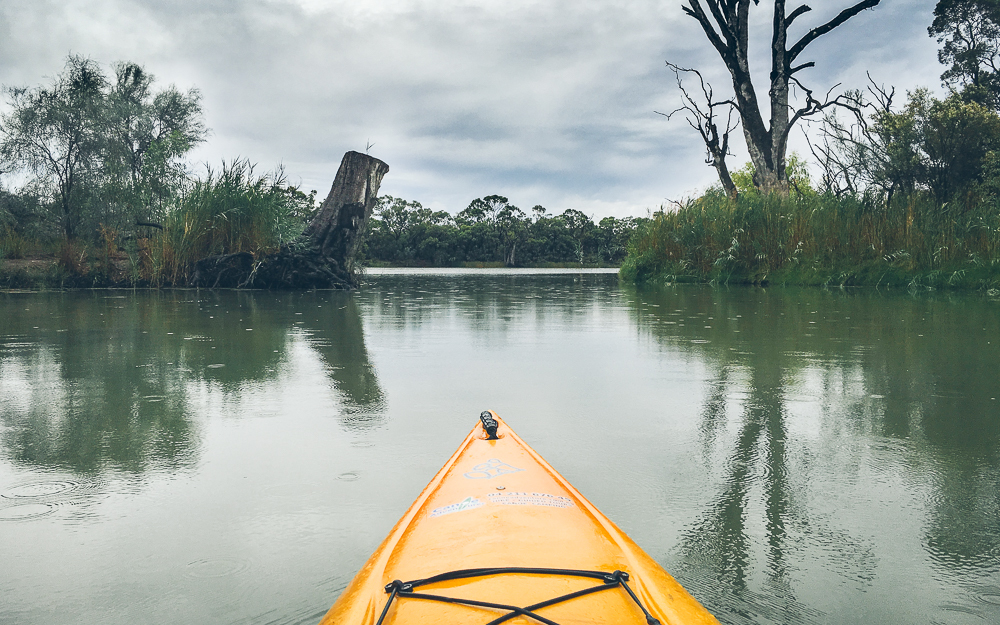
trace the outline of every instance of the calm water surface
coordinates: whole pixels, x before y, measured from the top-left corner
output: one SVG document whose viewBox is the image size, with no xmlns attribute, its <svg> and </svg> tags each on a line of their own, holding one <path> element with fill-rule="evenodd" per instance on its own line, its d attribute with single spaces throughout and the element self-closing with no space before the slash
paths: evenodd
<svg viewBox="0 0 1000 625">
<path fill-rule="evenodd" d="M 725 623 L 1000 623 L 1000 301 L 990 296 L 682 286 L 649 291 L 622 287 L 613 273 L 379 272 L 357 293 L 93 292 L 0 294 L 0 624 L 315 623 L 487 407 L 493 409 Z"/>
</svg>

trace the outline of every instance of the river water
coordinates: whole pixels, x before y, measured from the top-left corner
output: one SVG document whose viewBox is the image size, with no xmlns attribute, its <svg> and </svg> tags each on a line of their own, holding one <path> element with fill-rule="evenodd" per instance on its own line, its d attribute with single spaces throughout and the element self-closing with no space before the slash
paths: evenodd
<svg viewBox="0 0 1000 625">
<path fill-rule="evenodd" d="M 356 293 L 143 292 L 99 291 L 0 294 L 0 624 L 315 623 L 486 409 L 492 408 L 725 623 L 1000 623 L 1000 301 L 990 295 L 678 286 L 645 290 L 620 285 L 615 274 L 590 272 L 382 271 Z"/>
</svg>

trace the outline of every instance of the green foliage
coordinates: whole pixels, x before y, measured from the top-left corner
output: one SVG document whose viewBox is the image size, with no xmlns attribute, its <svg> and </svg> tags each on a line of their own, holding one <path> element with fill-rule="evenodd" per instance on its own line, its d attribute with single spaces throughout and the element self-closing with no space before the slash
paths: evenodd
<svg viewBox="0 0 1000 625">
<path fill-rule="evenodd" d="M 203 141 L 207 131 L 201 119 L 200 94 L 193 89 L 184 95 L 172 86 L 155 94 L 152 88 L 154 77 L 134 63 L 121 63 L 115 66 L 115 80 L 105 96 L 102 125 L 106 129 L 107 139 L 102 152 L 101 208 L 104 212 L 101 222 L 125 229 L 134 221 L 156 221 L 162 218 L 166 203 L 183 189 L 187 177 L 182 157 L 196 145 Z"/>
<path fill-rule="evenodd" d="M 515 264 L 518 244 L 522 243 L 525 237 L 527 217 L 521 209 L 509 203 L 508 198 L 498 195 L 492 195 L 473 200 L 468 207 L 456 215 L 455 222 L 472 246 L 480 248 L 482 257 L 499 260 L 509 267 Z"/>
<path fill-rule="evenodd" d="M 9 227 L 0 227 L 0 259 L 8 258 L 11 259 L 21 259 L 26 257 L 34 246 L 31 241 L 15 230 Z"/>
<path fill-rule="evenodd" d="M 37 240 L 42 240 L 46 238 L 50 231 L 45 222 L 45 215 L 44 200 L 30 189 L 22 189 L 20 193 L 11 193 L 0 188 L 0 229 L 5 229 L 26 239 Z"/>
<path fill-rule="evenodd" d="M 914 163 L 912 170 L 913 186 L 929 188 L 940 202 L 947 201 L 981 180 L 982 164 L 986 153 L 1000 147 L 1000 117 L 994 112 L 978 103 L 965 101 L 955 96 L 942 100 L 935 100 L 924 90 L 912 93 L 906 109 L 900 114 L 885 113 L 885 124 L 896 128 L 905 127 L 908 133 L 900 133 L 904 140 L 892 145 L 902 156 L 904 164 Z"/>
<path fill-rule="evenodd" d="M 934 19 L 927 32 L 942 45 L 937 58 L 947 68 L 940 78 L 947 84 L 959 89 L 966 100 L 997 108 L 1000 103 L 1000 76 L 997 69 L 1000 62 L 1000 3 L 996 0 L 939 0 L 934 10 Z"/>
<path fill-rule="evenodd" d="M 298 187 L 293 185 L 283 186 L 278 186 L 287 197 L 288 206 L 292 216 L 304 226 L 307 226 L 315 216 L 319 209 L 316 199 L 317 190 L 311 190 L 308 195 Z M 279 173 L 283 169 L 279 166 Z M 279 177 L 283 177 L 282 173 Z"/>
<path fill-rule="evenodd" d="M 653 280 L 858 285 L 922 283 L 937 286 L 970 286 L 995 288 L 1000 282 L 1000 212 L 995 201 L 968 204 L 955 202 L 941 206 L 929 195 L 897 196 L 888 207 L 869 196 L 837 197 L 830 193 L 796 196 L 743 196 L 734 201 L 719 191 L 712 191 L 673 212 L 660 212 L 640 228 L 632 240 L 621 274 L 626 281 L 641 282 Z"/>
<path fill-rule="evenodd" d="M 847 93 L 855 118 L 853 124 L 844 123 L 839 117 L 831 115 L 826 118 L 822 129 L 823 145 L 819 150 L 824 190 L 839 194 L 877 192 L 889 203 L 898 192 L 907 195 L 928 190 L 940 204 L 963 197 L 982 183 L 984 159 L 989 152 L 1000 149 L 1000 117 L 993 110 L 955 94 L 941 100 L 932 97 L 926 89 L 919 89 L 908 94 L 907 104 L 900 110 L 894 110 L 889 94 L 876 92 L 880 98 L 876 104 L 867 101 L 860 92 Z"/>
<path fill-rule="evenodd" d="M 424 208 L 420 203 L 387 196 L 380 197 L 363 252 L 368 263 L 458 266 L 465 264 L 490 264 L 496 266 L 535 266 L 551 264 L 568 264 L 617 265 L 625 255 L 627 242 L 635 227 L 636 219 L 606 217 L 597 226 L 585 213 L 570 209 L 557 216 L 549 215 L 543 206 L 532 207 L 530 217 L 503 196 L 492 195 L 474 200 L 453 218 L 446 212 Z"/>
<path fill-rule="evenodd" d="M 32 184 L 48 194 L 61 229 L 67 237 L 74 237 L 79 229 L 83 211 L 88 202 L 88 188 L 96 175 L 98 157 L 103 141 L 100 122 L 102 103 L 108 82 L 95 62 L 77 56 L 70 56 L 63 71 L 50 86 L 32 89 L 4 87 L 10 109 L 0 119 L 0 158 L 7 165 L 3 169 L 11 169 L 33 175 Z"/>
<path fill-rule="evenodd" d="M 49 237 L 60 233 L 69 240 L 79 236 L 96 243 L 101 225 L 123 231 L 134 231 L 136 221 L 155 221 L 162 217 L 165 206 L 187 184 L 183 156 L 206 136 L 198 91 L 182 93 L 173 87 L 154 93 L 153 77 L 133 62 L 115 65 L 114 79 L 110 81 L 96 62 L 71 54 L 62 72 L 47 86 L 4 88 L 10 109 L 0 117 L 0 171 L 17 172 L 28 179 L 20 193 L 38 198 L 34 226 L 43 225 Z M 27 224 L 17 223 L 18 230 Z"/>
<path fill-rule="evenodd" d="M 272 174 L 257 175 L 248 160 L 237 160 L 224 164 L 219 172 L 209 169 L 204 180 L 199 180 L 167 209 L 162 233 L 140 241 L 136 253 L 136 263 L 144 280 L 157 284 L 186 284 L 195 262 L 208 256 L 243 252 L 258 254 L 272 252 L 299 235 L 305 226 L 295 215 L 302 210 L 302 198 L 286 184 L 282 169 Z"/>
<path fill-rule="evenodd" d="M 792 152 L 786 160 L 786 176 L 789 183 L 789 188 L 791 192 L 799 194 L 815 194 L 810 178 L 808 164 L 797 152 Z M 755 176 L 755 170 L 752 162 L 748 161 L 739 170 L 732 172 L 731 177 L 737 189 L 738 194 L 760 195 L 760 191 L 754 180 Z"/>
</svg>

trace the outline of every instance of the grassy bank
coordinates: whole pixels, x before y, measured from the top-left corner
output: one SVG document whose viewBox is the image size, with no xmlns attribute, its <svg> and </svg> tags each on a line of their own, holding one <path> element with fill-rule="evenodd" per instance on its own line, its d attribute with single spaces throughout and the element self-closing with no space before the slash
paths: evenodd
<svg viewBox="0 0 1000 625">
<path fill-rule="evenodd" d="M 765 284 L 926 287 L 974 289 L 1000 289 L 1000 205 L 979 199 L 941 205 L 924 196 L 898 197 L 888 205 L 875 199 L 813 194 L 787 197 L 744 194 L 736 202 L 721 193 L 710 192 L 675 211 L 659 213 L 640 228 L 632 240 L 620 274 L 629 282 L 703 282 Z"/>
<path fill-rule="evenodd" d="M 470 261 L 460 262 L 448 265 L 417 261 L 407 262 L 392 262 L 376 260 L 365 260 L 363 266 L 375 268 L 446 268 L 503 269 L 509 266 L 502 262 L 486 262 Z M 518 268 L 539 269 L 583 269 L 606 268 L 619 268 L 619 266 L 604 263 L 554 262 L 539 262 L 516 265 Z"/>
<path fill-rule="evenodd" d="M 70 288 L 186 286 L 196 261 L 212 255 L 247 252 L 257 255 L 276 251 L 280 245 L 293 239 L 302 231 L 312 200 L 284 182 L 281 172 L 256 174 L 248 161 L 238 160 L 224 165 L 219 171 L 209 170 L 205 178 L 197 181 L 165 211 L 161 224 L 138 226 L 127 234 L 101 226 L 95 237 L 70 240 L 30 240 L 11 229 L 0 230 L 0 288 Z"/>
</svg>

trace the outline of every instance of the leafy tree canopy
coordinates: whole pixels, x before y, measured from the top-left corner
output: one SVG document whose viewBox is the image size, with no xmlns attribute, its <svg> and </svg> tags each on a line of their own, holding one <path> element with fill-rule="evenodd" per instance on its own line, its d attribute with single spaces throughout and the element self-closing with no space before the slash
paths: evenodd
<svg viewBox="0 0 1000 625">
<path fill-rule="evenodd" d="M 390 196 L 381 196 L 364 250 L 367 260 L 392 263 L 443 266 L 472 262 L 502 263 L 509 266 L 525 266 L 555 263 L 617 264 L 625 257 L 627 245 L 640 220 L 633 218 L 618 219 L 608 216 L 595 225 L 590 217 L 577 209 L 569 209 L 554 217 L 541 205 L 532 206 L 530 217 L 503 196 L 490 195 L 475 199 L 453 218 L 446 212 L 427 209 L 418 202 Z"/>
<path fill-rule="evenodd" d="M 1000 105 L 1000 19 L 1000 0 L 940 0 L 934 10 L 934 19 L 928 31 L 942 46 L 938 53 L 939 61 L 947 67 L 941 78 L 946 84 L 959 88 L 968 99 L 996 108 Z"/>
<path fill-rule="evenodd" d="M 0 171 L 19 173 L 27 181 L 25 186 L 46 200 L 49 210 L 45 220 L 67 238 L 93 236 L 100 224 L 123 231 L 137 222 L 161 219 L 166 201 L 181 191 L 186 176 L 183 155 L 206 138 L 207 130 L 202 120 L 201 97 L 195 89 L 185 93 L 172 86 L 156 92 L 153 88 L 154 77 L 137 64 L 128 62 L 116 64 L 110 79 L 95 61 L 71 54 L 62 71 L 49 84 L 36 87 L 4 87 L 9 111 L 0 117 Z"/>
</svg>

